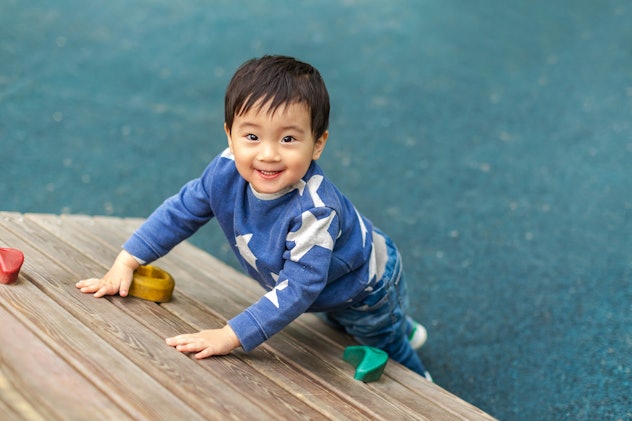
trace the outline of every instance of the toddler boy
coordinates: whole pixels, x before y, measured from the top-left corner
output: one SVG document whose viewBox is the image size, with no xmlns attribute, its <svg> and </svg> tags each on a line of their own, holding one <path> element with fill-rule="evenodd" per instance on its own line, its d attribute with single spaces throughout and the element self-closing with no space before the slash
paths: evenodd
<svg viewBox="0 0 632 421">
<path fill-rule="evenodd" d="M 180 352 L 196 353 L 196 359 L 225 354 L 240 346 L 246 351 L 252 350 L 305 312 L 322 312 L 331 323 L 343 328 L 360 343 L 383 349 L 393 358 L 419 374 L 429 377 L 416 351 L 426 339 L 426 329 L 406 315 L 408 300 L 400 256 L 393 242 L 358 211 L 324 174 L 317 162 L 328 140 L 329 96 L 319 72 L 310 65 L 285 56 L 266 56 L 245 62 L 237 71 L 228 85 L 225 98 L 225 130 L 229 146 L 210 163 L 200 177 L 189 182 L 175 195 L 159 206 L 125 244 L 109 271 L 102 277 L 79 281 L 76 286 L 83 292 L 99 297 L 116 294 L 127 296 L 135 269 L 166 254 L 176 245 L 190 236 L 212 218 L 216 218 L 244 270 L 268 292 L 220 329 L 210 329 L 165 339 Z"/>
</svg>

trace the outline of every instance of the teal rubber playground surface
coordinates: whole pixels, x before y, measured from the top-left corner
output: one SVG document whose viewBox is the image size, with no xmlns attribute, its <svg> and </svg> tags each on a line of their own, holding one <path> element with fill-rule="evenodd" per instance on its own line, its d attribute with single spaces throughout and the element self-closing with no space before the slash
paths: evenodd
<svg viewBox="0 0 632 421">
<path fill-rule="evenodd" d="M 289 54 L 319 67 L 331 92 L 332 106 L 330 137 L 321 165 L 361 211 L 397 241 L 403 256 L 413 316 L 426 325 L 430 338 L 420 353 L 437 384 L 502 420 L 632 420 L 632 67 L 632 2 L 621 0 L 503 0 L 287 1 L 112 0 L 107 2 L 0 0 L 0 210 L 143 217 L 197 174 L 226 144 L 223 128 L 223 91 L 237 65 L 250 58 L 267 54 Z M 232 265 L 235 261 L 214 222 L 196 234 L 191 241 Z"/>
</svg>

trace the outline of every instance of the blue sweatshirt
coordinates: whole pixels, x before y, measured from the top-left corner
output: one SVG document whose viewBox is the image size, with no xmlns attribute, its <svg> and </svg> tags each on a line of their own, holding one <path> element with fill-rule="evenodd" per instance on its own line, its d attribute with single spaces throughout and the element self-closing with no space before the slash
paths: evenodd
<svg viewBox="0 0 632 421">
<path fill-rule="evenodd" d="M 211 162 L 199 178 L 190 181 L 175 195 L 158 207 L 124 245 L 124 249 L 143 262 L 148 263 L 166 254 L 176 245 L 190 236 L 212 218 L 216 218 L 244 270 L 268 291 L 260 299 L 228 322 L 237 335 L 244 350 L 250 351 L 279 331 L 304 312 L 337 310 L 359 301 L 371 291 L 376 278 L 376 257 L 373 245 L 373 227 L 323 174 L 321 169 L 314 161 L 301 181 L 281 192 L 271 195 L 256 193 L 237 171 L 233 157 L 228 148 Z"/>
</svg>

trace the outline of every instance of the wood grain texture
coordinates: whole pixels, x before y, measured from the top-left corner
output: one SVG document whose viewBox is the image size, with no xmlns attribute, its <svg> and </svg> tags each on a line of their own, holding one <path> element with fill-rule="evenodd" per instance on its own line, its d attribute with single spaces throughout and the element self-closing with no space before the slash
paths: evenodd
<svg viewBox="0 0 632 421">
<path fill-rule="evenodd" d="M 73 285 L 80 279 L 102 276 L 130 234 L 142 223 L 141 219 L 13 213 L 0 212 L 0 246 L 14 247 L 23 251 L 26 257 L 18 283 L 0 287 L 0 409 L 4 419 L 152 419 L 346 419 L 490 420 L 488 415 L 390 360 L 380 381 L 366 384 L 353 379 L 353 368 L 341 359 L 344 347 L 354 343 L 348 336 L 332 329 L 312 315 L 304 315 L 251 353 L 235 351 L 229 355 L 198 361 L 167 346 L 163 339 L 173 335 L 223 326 L 227 320 L 261 297 L 262 292 L 254 281 L 187 242 L 180 244 L 168 255 L 153 263 L 169 272 L 177 280 L 172 302 L 158 304 L 131 297 L 109 297 L 97 299 L 79 292 Z"/>
</svg>

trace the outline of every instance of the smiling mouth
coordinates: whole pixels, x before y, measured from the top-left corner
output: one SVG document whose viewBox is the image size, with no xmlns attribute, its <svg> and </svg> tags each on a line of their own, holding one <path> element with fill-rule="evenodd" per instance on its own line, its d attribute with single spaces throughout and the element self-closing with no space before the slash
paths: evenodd
<svg viewBox="0 0 632 421">
<path fill-rule="evenodd" d="M 259 174 L 266 178 L 271 178 L 281 173 L 283 171 L 271 171 L 261 170 L 257 170 Z"/>
</svg>

